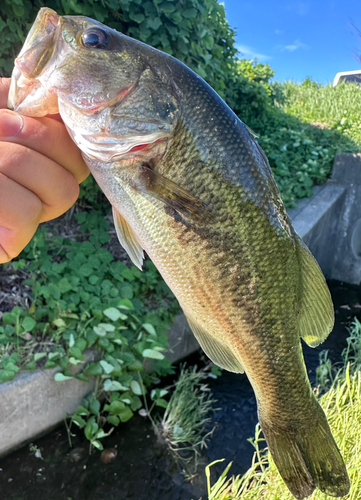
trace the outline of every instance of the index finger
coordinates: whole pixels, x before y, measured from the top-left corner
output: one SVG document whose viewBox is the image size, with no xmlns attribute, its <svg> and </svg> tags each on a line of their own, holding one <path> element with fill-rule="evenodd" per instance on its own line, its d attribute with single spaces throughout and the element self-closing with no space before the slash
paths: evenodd
<svg viewBox="0 0 361 500">
<path fill-rule="evenodd" d="M 89 170 L 82 157 L 79 149 L 70 137 L 63 123 L 57 120 L 50 118 L 36 118 L 21 116 L 22 124 L 19 131 L 15 134 L 14 128 L 19 122 L 19 115 L 9 110 L 0 110 L 0 141 L 15 143 L 29 148 L 45 156 L 59 164 L 72 173 L 79 183 L 83 181 L 89 174 Z"/>
<path fill-rule="evenodd" d="M 7 102 L 10 85 L 11 79 L 9 78 L 0 78 L 0 108 L 7 108 Z"/>
<path fill-rule="evenodd" d="M 72 173 L 80 184 L 89 174 L 89 170 L 82 157 L 79 149 L 71 139 L 63 123 L 50 117 L 36 118 L 21 116 L 7 109 L 0 109 L 0 139 L 4 142 L 10 142 L 20 144 L 33 150 L 49 158 L 62 166 Z M 7 98 L 10 85 L 10 79 L 2 78 L 0 82 L 0 108 L 6 108 Z M 17 124 L 21 125 L 17 130 L 16 126 Z"/>
</svg>

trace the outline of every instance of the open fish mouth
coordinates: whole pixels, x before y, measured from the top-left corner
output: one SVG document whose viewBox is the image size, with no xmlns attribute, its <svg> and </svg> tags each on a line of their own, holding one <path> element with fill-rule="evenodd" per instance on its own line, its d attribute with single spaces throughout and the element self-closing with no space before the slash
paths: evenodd
<svg viewBox="0 0 361 500">
<path fill-rule="evenodd" d="M 42 103 L 44 99 L 44 94 L 50 93 L 44 88 L 41 77 L 44 70 L 48 65 L 53 55 L 56 44 L 57 33 L 61 18 L 57 13 L 52 10 L 44 7 L 39 13 L 37 19 L 28 35 L 25 43 L 19 55 L 15 61 L 15 66 L 12 77 L 8 101 L 8 108 L 21 112 L 26 112 L 27 104 L 31 102 L 32 110 L 32 116 L 42 116 L 48 113 L 44 113 Z M 55 94 L 50 97 L 52 112 L 57 113 L 57 100 Z"/>
</svg>

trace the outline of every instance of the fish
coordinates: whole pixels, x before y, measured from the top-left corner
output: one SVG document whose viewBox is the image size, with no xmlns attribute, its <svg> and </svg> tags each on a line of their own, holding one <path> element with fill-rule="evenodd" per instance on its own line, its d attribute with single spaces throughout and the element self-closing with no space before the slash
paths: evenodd
<svg viewBox="0 0 361 500">
<path fill-rule="evenodd" d="M 306 498 L 317 488 L 329 496 L 345 496 L 351 487 L 345 464 L 308 379 L 302 352 L 301 338 L 313 348 L 324 341 L 333 327 L 334 317 L 332 301 L 323 274 L 309 250 L 295 231 L 284 207 L 267 158 L 250 130 L 203 79 L 178 60 L 89 18 L 81 16 L 61 16 L 49 8 L 41 8 L 14 65 L 8 107 L 21 114 L 37 117 L 59 113 L 70 135 L 79 148 L 94 177 L 111 204 L 118 238 L 134 264 L 141 269 L 146 252 L 178 299 L 190 326 L 205 353 L 217 365 L 232 372 L 246 373 L 255 393 L 259 419 L 269 450 L 286 485 L 296 499 Z"/>
</svg>

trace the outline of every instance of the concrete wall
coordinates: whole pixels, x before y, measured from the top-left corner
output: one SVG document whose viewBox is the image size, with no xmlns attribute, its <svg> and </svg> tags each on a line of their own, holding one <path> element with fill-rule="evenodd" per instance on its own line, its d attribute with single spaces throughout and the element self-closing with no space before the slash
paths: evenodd
<svg viewBox="0 0 361 500">
<path fill-rule="evenodd" d="M 350 154 L 342 153 L 337 155 L 334 164 L 332 176 L 332 181 L 345 189 L 345 199 L 338 215 L 339 222 L 333 246 L 335 251 L 332 269 L 330 275 L 331 278 L 353 284 L 360 284 L 361 280 L 361 154 Z"/>
<path fill-rule="evenodd" d="M 83 397 L 93 390 L 95 382 L 94 378 L 88 383 L 75 379 L 59 382 L 54 381 L 55 374 L 59 369 L 39 370 L 32 372 L 24 372 L 17 374 L 14 380 L 0 384 L 0 457 L 47 433 L 69 414 L 73 413 L 81 403 Z M 96 359 L 97 353 L 89 352 L 84 364 Z"/>
<path fill-rule="evenodd" d="M 294 226 L 296 230 L 304 240 L 317 260 L 327 279 L 333 279 L 352 284 L 360 284 L 361 278 L 361 154 L 338 153 L 335 158 L 331 180 L 321 187 L 315 189 L 313 197 L 307 200 L 302 200 L 297 208 L 289 211 Z"/>
</svg>

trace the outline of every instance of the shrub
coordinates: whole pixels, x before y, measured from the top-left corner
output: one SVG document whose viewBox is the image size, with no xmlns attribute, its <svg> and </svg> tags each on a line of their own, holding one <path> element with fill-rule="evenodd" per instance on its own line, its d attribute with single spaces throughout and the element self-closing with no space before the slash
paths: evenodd
<svg viewBox="0 0 361 500">
<path fill-rule="evenodd" d="M 301 84 L 297 84 L 289 81 L 279 85 L 278 88 L 282 90 L 284 97 L 283 102 L 279 104 L 288 113 L 307 123 L 315 123 L 320 126 L 342 133 L 342 135 L 361 145 L 361 131 L 359 115 L 358 111 L 361 106 L 361 92 L 359 88 L 356 84 L 342 82 L 335 87 L 332 84 L 322 85 L 308 78 Z"/>
<path fill-rule="evenodd" d="M 236 50 L 234 46 L 234 32 L 230 28 L 225 16 L 224 6 L 213 0 L 105 0 L 101 2 L 94 0 L 49 0 L 45 5 L 64 15 L 81 15 L 91 17 L 127 35 L 131 36 L 170 54 L 181 60 L 208 81 L 213 88 L 222 95 L 225 88 L 225 81 L 228 77 Z M 0 20 L 0 70 L 4 76 L 10 75 L 14 61 L 39 10 L 45 4 L 40 0 L 4 0 Z"/>
</svg>

